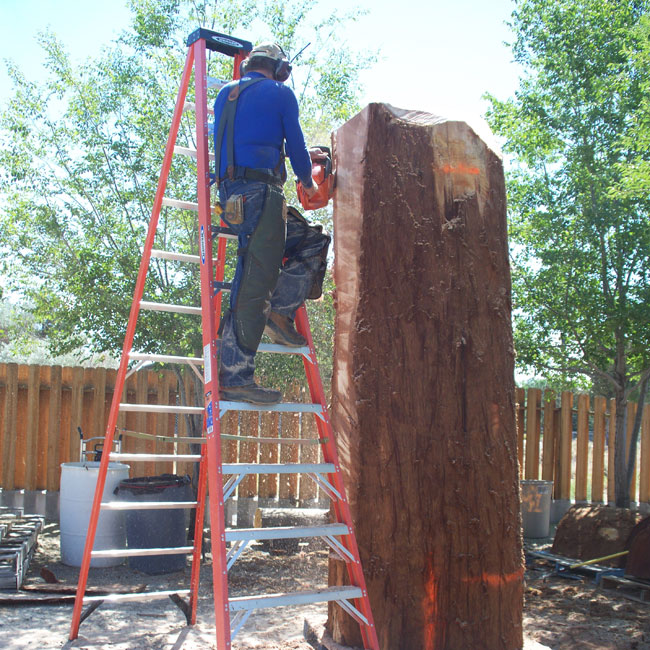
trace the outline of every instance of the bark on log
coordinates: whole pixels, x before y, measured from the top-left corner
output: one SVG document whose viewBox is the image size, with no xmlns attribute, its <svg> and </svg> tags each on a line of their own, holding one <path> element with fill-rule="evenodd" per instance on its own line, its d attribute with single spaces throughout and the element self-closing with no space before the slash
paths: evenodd
<svg viewBox="0 0 650 650">
<path fill-rule="evenodd" d="M 514 362 L 504 177 L 501 161 L 464 122 L 450 122 L 425 113 L 402 111 L 383 104 L 372 104 L 336 131 L 333 138 L 337 183 L 334 205 L 336 313 L 332 416 L 381 650 L 428 650 L 470 648 L 513 650 L 522 646 L 523 572 L 514 399 Z M 358 625 L 337 606 L 331 604 L 327 629 L 338 644 L 362 646 Z M 344 563 L 330 560 L 330 585 L 348 581 Z"/>
</svg>

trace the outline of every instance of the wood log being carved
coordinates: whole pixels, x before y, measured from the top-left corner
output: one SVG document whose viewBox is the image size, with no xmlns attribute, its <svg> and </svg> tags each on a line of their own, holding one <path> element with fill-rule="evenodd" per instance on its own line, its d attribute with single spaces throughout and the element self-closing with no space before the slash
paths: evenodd
<svg viewBox="0 0 650 650">
<path fill-rule="evenodd" d="M 371 104 L 339 129 L 333 137 L 337 182 L 334 207 L 336 319 L 332 415 L 381 650 L 427 650 L 471 648 L 513 650 L 522 647 L 522 606 L 523 577 L 514 399 L 514 358 L 511 327 L 511 296 L 504 177 L 501 161 L 465 123 L 449 121 L 424 113 L 402 111 L 383 104 Z M 337 643 L 361 647 L 358 625 L 335 605 L 330 606 L 328 629 Z M 331 559 L 330 585 L 347 581 L 345 564 Z"/>
</svg>

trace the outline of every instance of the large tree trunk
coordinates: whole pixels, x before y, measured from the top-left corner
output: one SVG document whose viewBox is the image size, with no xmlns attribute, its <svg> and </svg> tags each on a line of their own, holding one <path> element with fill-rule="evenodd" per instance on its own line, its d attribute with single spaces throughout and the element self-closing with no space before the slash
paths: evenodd
<svg viewBox="0 0 650 650">
<path fill-rule="evenodd" d="M 522 647 L 522 604 L 523 577 L 514 399 L 514 364 L 504 178 L 501 161 L 464 123 L 446 121 L 428 114 L 402 111 L 382 104 L 371 104 L 333 135 L 338 185 L 334 204 L 336 317 L 332 415 L 381 650 L 513 649 Z M 328 629 L 337 643 L 361 646 L 358 625 L 335 605 L 330 606 Z M 344 563 L 331 559 L 330 585 L 346 581 Z"/>
</svg>

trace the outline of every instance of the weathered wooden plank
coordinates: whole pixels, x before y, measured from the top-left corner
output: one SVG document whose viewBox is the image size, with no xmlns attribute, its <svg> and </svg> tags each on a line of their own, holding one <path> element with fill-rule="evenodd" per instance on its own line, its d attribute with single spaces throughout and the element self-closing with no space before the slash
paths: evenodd
<svg viewBox="0 0 650 650">
<path fill-rule="evenodd" d="M 8 490 L 13 490 L 15 486 L 15 473 L 17 426 L 18 386 L 18 365 L 14 363 L 10 363 L 6 365 L 6 377 L 5 382 L 3 433 L 2 459 L 1 463 L 2 469 L 2 487 Z"/>
<path fill-rule="evenodd" d="M 542 480 L 550 481 L 554 481 L 555 448 L 556 430 L 554 426 L 555 394 L 551 391 L 545 391 L 544 396 L 543 418 L 544 424 L 543 432 L 542 467 Z"/>
<path fill-rule="evenodd" d="M 517 437 L 518 465 L 519 465 L 521 476 L 524 477 L 524 450 L 525 428 L 525 419 L 526 415 L 525 404 L 525 398 L 526 394 L 525 389 L 517 387 L 515 391 L 516 417 Z"/>
<path fill-rule="evenodd" d="M 527 392 L 526 413 L 526 435 L 525 458 L 525 479 L 539 479 L 539 455 L 540 427 L 541 411 L 540 413 L 541 390 L 537 388 L 529 388 Z"/>
<path fill-rule="evenodd" d="M 650 405 L 645 405 L 642 422 L 640 451 L 639 486 L 639 503 L 650 503 Z"/>
<path fill-rule="evenodd" d="M 40 398 L 40 365 L 30 365 L 28 370 L 27 401 L 27 414 L 25 452 L 25 489 L 34 491 L 37 487 L 38 453 L 38 437 Z"/>
<path fill-rule="evenodd" d="M 268 438 L 278 438 L 279 434 L 279 412 L 268 412 L 261 415 L 261 437 Z M 278 481 L 277 475 L 269 474 L 264 474 L 259 476 L 259 495 L 260 499 L 273 499 L 277 497 L 278 491 L 277 485 Z M 275 443 L 262 443 L 260 446 L 260 463 L 267 464 L 275 464 L 279 462 L 279 445 Z"/>
<path fill-rule="evenodd" d="M 84 369 L 81 367 L 76 367 L 72 369 L 71 386 L 70 425 L 69 446 L 69 454 L 70 462 L 78 462 L 80 455 L 80 439 L 78 427 L 82 426 L 83 417 Z"/>
<path fill-rule="evenodd" d="M 575 501 L 587 501 L 588 468 L 589 454 L 589 420 L 590 400 L 589 395 L 585 393 L 581 393 L 578 397 L 577 428 L 576 457 L 576 474 Z"/>
<path fill-rule="evenodd" d="M 61 430 L 61 419 L 62 411 L 61 407 L 62 399 L 62 366 L 52 366 L 50 370 L 49 408 L 47 432 L 47 473 L 46 490 L 59 490 L 60 470 Z"/>
<path fill-rule="evenodd" d="M 614 399 L 609 399 L 609 406 L 608 434 L 607 449 L 607 493 L 608 503 L 612 504 L 615 503 L 615 456 L 616 434 L 616 404 Z"/>
<path fill-rule="evenodd" d="M 259 412 L 242 412 L 241 421 L 242 435 L 249 437 L 259 437 Z M 240 441 L 239 448 L 239 462 L 244 463 L 258 463 L 259 444 Z M 257 496 L 258 486 L 258 475 L 252 474 L 243 479 L 238 488 L 238 496 L 241 498 L 251 498 Z"/>
<path fill-rule="evenodd" d="M 567 500 L 571 498 L 572 451 L 572 423 L 573 393 L 563 390 L 561 398 L 560 431 L 560 465 L 558 477 L 560 487 L 559 494 L 559 498 Z"/>
<path fill-rule="evenodd" d="M 594 397 L 594 425 L 593 448 L 592 480 L 591 501 L 597 503 L 602 503 L 604 499 L 604 462 L 606 417 L 607 399 L 601 396 Z"/>
<path fill-rule="evenodd" d="M 626 466 L 629 461 L 631 452 L 632 434 L 637 407 L 637 404 L 632 402 L 628 402 L 627 409 L 627 429 L 626 436 L 627 443 L 626 458 Z M 629 493 L 630 502 L 634 503 L 636 501 L 637 487 L 638 463 L 635 462 Z"/>
<path fill-rule="evenodd" d="M 281 501 L 288 501 L 292 503 L 296 503 L 298 498 L 298 487 L 299 477 L 295 474 L 282 474 L 279 478 L 279 497 Z M 300 415 L 297 413 L 282 413 L 281 418 L 281 429 L 280 434 L 282 438 L 298 438 L 300 435 Z M 299 450 L 297 445 L 282 445 L 280 449 L 280 463 L 287 464 L 299 463 Z M 298 400 L 299 390 L 298 386 L 292 386 L 285 391 L 285 400 L 293 402 Z"/>
</svg>

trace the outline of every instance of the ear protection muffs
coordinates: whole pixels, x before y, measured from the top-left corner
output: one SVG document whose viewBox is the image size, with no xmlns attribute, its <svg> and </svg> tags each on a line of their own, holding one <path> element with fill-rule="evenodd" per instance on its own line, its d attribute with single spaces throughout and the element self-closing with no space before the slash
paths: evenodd
<svg viewBox="0 0 650 650">
<path fill-rule="evenodd" d="M 240 65 L 240 76 L 244 76 L 248 69 L 250 63 L 250 59 L 259 56 L 271 61 L 274 63 L 273 74 L 274 80 L 281 82 L 288 80 L 292 70 L 292 66 L 287 57 L 283 49 L 277 44 L 266 44 L 255 47 L 248 59 L 244 60 Z"/>
</svg>

